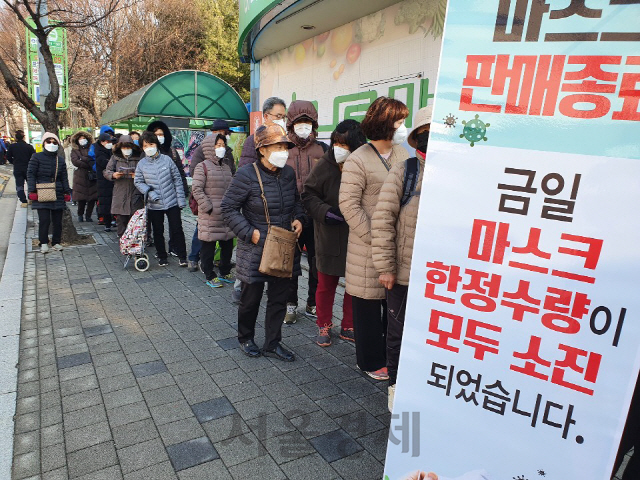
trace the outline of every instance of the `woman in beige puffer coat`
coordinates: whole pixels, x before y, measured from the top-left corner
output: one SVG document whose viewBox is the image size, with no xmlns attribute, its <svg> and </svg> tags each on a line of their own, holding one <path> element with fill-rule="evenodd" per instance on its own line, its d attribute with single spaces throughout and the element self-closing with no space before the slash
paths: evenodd
<svg viewBox="0 0 640 480">
<path fill-rule="evenodd" d="M 358 367 L 376 380 L 388 380 L 386 361 L 386 307 L 384 287 L 379 284 L 377 272 L 373 264 L 371 249 L 371 218 L 378 202 L 378 196 L 391 166 L 408 158 L 408 152 L 399 144 L 406 140 L 406 128 L 403 121 L 409 114 L 407 107 L 400 101 L 381 96 L 370 106 L 362 123 L 362 130 L 371 141 L 357 149 L 348 157 L 343 168 L 339 199 L 341 212 L 349 225 L 349 238 L 345 279 L 347 292 L 352 296 L 353 315 L 357 363 Z"/>
<path fill-rule="evenodd" d="M 226 138 L 222 134 L 215 137 L 211 136 L 205 138 L 202 143 L 202 148 L 205 160 L 197 165 L 193 173 L 192 194 L 198 204 L 198 239 L 202 242 L 201 257 L 201 265 L 207 281 L 207 285 L 213 288 L 223 287 L 223 283 L 233 283 L 231 276 L 231 262 L 234 234 L 222 217 L 221 205 L 222 199 L 232 179 L 232 173 L 230 167 L 223 161 L 226 153 Z M 220 277 L 216 274 L 213 264 L 216 251 L 216 243 L 220 244 Z"/>
</svg>

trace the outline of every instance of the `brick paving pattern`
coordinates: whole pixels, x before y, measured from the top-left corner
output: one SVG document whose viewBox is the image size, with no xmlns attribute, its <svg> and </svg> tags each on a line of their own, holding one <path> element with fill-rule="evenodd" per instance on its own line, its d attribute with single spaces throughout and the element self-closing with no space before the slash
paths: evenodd
<svg viewBox="0 0 640 480">
<path fill-rule="evenodd" d="M 301 315 L 297 324 L 283 327 L 283 343 L 298 356 L 293 364 L 267 358 L 249 359 L 240 352 L 236 338 L 237 308 L 230 302 L 231 286 L 214 290 L 205 285 L 202 273 L 190 273 L 171 258 L 169 267 L 161 268 L 153 258 L 150 270 L 140 274 L 131 265 L 125 270 L 114 233 L 104 234 L 100 226 L 84 223 L 77 228 L 95 235 L 97 245 L 70 248 L 44 256 L 35 252 L 27 253 L 20 346 L 13 479 L 89 479 L 93 480 L 236 479 L 259 477 L 272 479 L 381 479 L 390 417 L 386 407 L 386 382 L 377 383 L 362 375 L 355 366 L 355 347 L 335 337 L 333 346 L 325 349 L 314 344 L 315 322 Z M 188 246 L 195 223 L 192 216 L 185 215 L 184 224 Z M 262 345 L 264 304 L 260 314 L 256 343 Z M 300 298 L 306 298 L 306 281 L 301 281 Z M 36 217 L 30 213 L 30 238 Z"/>
</svg>

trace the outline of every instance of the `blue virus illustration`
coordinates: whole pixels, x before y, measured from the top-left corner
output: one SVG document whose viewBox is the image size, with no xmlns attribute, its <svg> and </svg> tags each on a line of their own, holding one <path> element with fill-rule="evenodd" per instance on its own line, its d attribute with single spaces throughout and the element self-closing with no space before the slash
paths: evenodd
<svg viewBox="0 0 640 480">
<path fill-rule="evenodd" d="M 540 469 L 537 472 L 539 476 L 545 477 L 546 476 L 546 472 L 544 470 Z"/>
<path fill-rule="evenodd" d="M 462 120 L 462 124 L 464 125 L 463 132 L 460 136 L 460 138 L 464 138 L 470 142 L 470 146 L 473 147 L 476 142 L 482 141 L 487 141 L 486 133 L 487 129 L 491 125 L 488 123 L 486 123 L 479 119 L 479 115 L 477 113 L 474 119 L 469 121 Z"/>
<path fill-rule="evenodd" d="M 457 117 L 456 117 L 451 113 L 448 114 L 448 115 L 443 118 L 444 124 L 445 122 L 445 127 L 451 128 L 455 128 L 456 123 L 457 121 Z"/>
<path fill-rule="evenodd" d="M 513 477 L 513 480 L 527 480 L 524 475 L 519 475 L 515 477 Z"/>
</svg>

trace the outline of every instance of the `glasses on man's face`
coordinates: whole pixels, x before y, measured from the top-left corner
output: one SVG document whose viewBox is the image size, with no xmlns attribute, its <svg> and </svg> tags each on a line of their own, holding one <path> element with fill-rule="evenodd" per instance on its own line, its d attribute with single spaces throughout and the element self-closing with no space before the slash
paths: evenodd
<svg viewBox="0 0 640 480">
<path fill-rule="evenodd" d="M 266 114 L 279 120 L 280 120 L 284 119 L 286 116 L 286 114 L 274 114 L 268 113 Z"/>
</svg>

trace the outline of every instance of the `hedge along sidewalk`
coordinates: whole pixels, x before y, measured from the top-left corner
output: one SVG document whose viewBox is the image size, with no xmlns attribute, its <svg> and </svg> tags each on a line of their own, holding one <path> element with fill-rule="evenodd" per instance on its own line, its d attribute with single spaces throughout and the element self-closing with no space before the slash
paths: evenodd
<svg viewBox="0 0 640 480">
<path fill-rule="evenodd" d="M 20 329 L 23 295 L 23 286 L 25 255 L 25 236 L 27 224 L 27 215 L 28 209 L 22 208 L 15 198 L 10 198 L 15 204 L 15 214 L 12 228 L 9 238 L 7 253 L 0 281 L 0 478 L 5 479 L 11 478 L 11 471 L 13 452 L 14 415 L 16 410 L 17 368 L 19 349 Z M 7 197 L 2 201 L 10 201 Z"/>
</svg>

